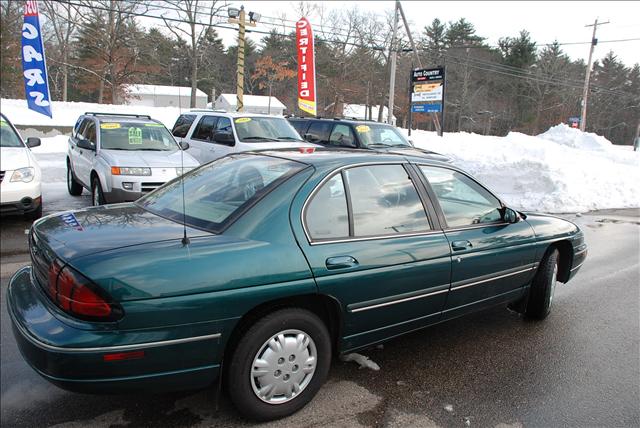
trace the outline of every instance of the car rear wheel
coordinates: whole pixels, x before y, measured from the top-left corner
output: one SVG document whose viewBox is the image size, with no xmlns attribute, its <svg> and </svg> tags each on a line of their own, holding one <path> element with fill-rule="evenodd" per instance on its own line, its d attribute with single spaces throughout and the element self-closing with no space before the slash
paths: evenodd
<svg viewBox="0 0 640 428">
<path fill-rule="evenodd" d="M 557 282 L 559 253 L 557 249 L 552 249 L 545 255 L 535 276 L 532 282 L 525 312 L 525 315 L 529 318 L 540 320 L 545 319 L 549 314 L 553 300 L 555 289 Z"/>
<path fill-rule="evenodd" d="M 315 395 L 326 379 L 331 361 L 331 339 L 325 324 L 314 314 L 306 310 L 294 308 L 275 311 L 254 323 L 241 338 L 231 357 L 226 381 L 231 399 L 240 412 L 248 418 L 263 421 L 280 418 L 292 414 L 307 404 Z"/>
<path fill-rule="evenodd" d="M 73 196 L 77 196 L 81 195 L 83 189 L 82 185 L 75 180 L 71 167 L 68 161 L 67 164 L 67 186 L 69 194 Z"/>
<path fill-rule="evenodd" d="M 103 205 L 105 202 L 104 198 L 103 193 L 99 179 L 95 176 L 92 181 L 92 205 L 95 206 Z"/>
</svg>

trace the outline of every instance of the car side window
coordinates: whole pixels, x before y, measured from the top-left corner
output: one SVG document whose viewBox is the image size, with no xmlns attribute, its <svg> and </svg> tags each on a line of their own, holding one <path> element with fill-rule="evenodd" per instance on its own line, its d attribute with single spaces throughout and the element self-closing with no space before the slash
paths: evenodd
<svg viewBox="0 0 640 428">
<path fill-rule="evenodd" d="M 82 126 L 86 123 L 86 120 L 79 118 L 76 123 L 73 130 L 73 135 L 72 133 L 73 138 L 79 138 L 81 134 L 81 130 Z"/>
<path fill-rule="evenodd" d="M 317 190 L 306 209 L 305 219 L 308 232 L 312 240 L 318 240 L 349 237 L 349 225 L 347 205 L 345 192 L 341 174 L 336 174 L 331 179 L 326 182 Z"/>
<path fill-rule="evenodd" d="M 219 117 L 217 122 L 215 128 L 216 131 L 225 132 L 232 132 L 232 126 L 231 121 L 229 118 L 225 117 Z"/>
<path fill-rule="evenodd" d="M 306 134 L 309 136 L 309 141 L 313 143 L 324 144 L 328 144 L 331 130 L 333 126 L 333 122 L 323 122 L 319 121 L 311 124 Z"/>
<path fill-rule="evenodd" d="M 199 140 L 210 141 L 213 136 L 213 132 L 215 128 L 216 122 L 218 118 L 215 116 L 203 116 L 200 120 L 191 138 Z"/>
<path fill-rule="evenodd" d="M 90 141 L 91 142 L 95 145 L 97 141 L 96 134 L 96 125 L 94 121 L 92 120 L 87 120 L 88 122 L 85 128 L 84 127 L 83 135 L 85 139 Z"/>
<path fill-rule="evenodd" d="M 416 189 L 407 172 L 402 165 L 373 165 L 351 168 L 345 171 L 348 191 L 350 196 L 353 220 L 353 233 L 354 237 L 379 236 L 423 232 L 431 229 L 425 209 Z"/>
<path fill-rule="evenodd" d="M 301 137 L 304 137 L 306 126 L 309 122 L 302 120 L 294 120 L 289 122 L 295 129 Z"/>
<path fill-rule="evenodd" d="M 172 130 L 172 134 L 176 137 L 181 138 L 185 138 L 192 124 L 196 118 L 196 115 L 190 115 L 184 114 L 179 116 Z"/>
<path fill-rule="evenodd" d="M 337 124 L 331 133 L 329 140 L 329 144 L 333 146 L 352 147 L 356 147 L 355 138 L 350 126 L 343 124 Z"/>
<path fill-rule="evenodd" d="M 457 171 L 441 167 L 419 166 L 435 193 L 446 219 L 448 227 L 462 227 L 485 223 L 492 223 L 501 221 L 502 217 L 500 212 L 501 204 L 497 198 L 469 177 Z"/>
</svg>

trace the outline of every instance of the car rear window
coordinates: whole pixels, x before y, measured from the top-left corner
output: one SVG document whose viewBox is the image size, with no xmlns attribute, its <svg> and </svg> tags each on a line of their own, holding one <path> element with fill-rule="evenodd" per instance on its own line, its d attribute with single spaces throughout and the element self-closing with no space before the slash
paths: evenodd
<svg viewBox="0 0 640 428">
<path fill-rule="evenodd" d="M 302 163 L 274 157 L 242 154 L 225 157 L 201 167 L 185 175 L 183 180 L 177 179 L 138 200 L 139 204 L 149 211 L 178 222 L 184 221 L 187 225 L 215 232 L 223 228 L 235 218 L 285 180 L 308 166 Z M 183 210 L 183 196 L 185 209 Z M 184 190 L 181 182 L 184 181 Z"/>
</svg>

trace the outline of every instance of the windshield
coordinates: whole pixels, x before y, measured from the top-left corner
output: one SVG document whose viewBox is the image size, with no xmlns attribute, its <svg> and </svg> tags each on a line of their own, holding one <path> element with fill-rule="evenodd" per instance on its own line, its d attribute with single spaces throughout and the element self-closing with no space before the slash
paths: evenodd
<svg viewBox="0 0 640 428">
<path fill-rule="evenodd" d="M 247 142 L 303 141 L 295 129 L 290 125 L 288 121 L 283 118 L 271 117 L 239 117 L 234 120 L 236 131 L 240 141 Z"/>
<path fill-rule="evenodd" d="M 272 157 L 241 154 L 225 157 L 205 165 L 189 173 L 184 176 L 184 194 L 181 180 L 177 179 L 139 199 L 137 203 L 152 212 L 180 223 L 183 221 L 183 193 L 184 195 L 184 218 L 187 225 L 203 229 L 216 231 L 230 221 L 233 217 L 258 200 L 289 177 L 304 169 L 306 165 L 298 162 Z"/>
<path fill-rule="evenodd" d="M 137 150 L 160 151 L 174 151 L 179 149 L 178 145 L 169 132 L 162 124 L 151 122 L 128 122 L 104 122 L 100 124 L 100 143 L 102 149 L 119 150 Z"/>
<path fill-rule="evenodd" d="M 393 127 L 389 125 L 375 124 L 363 124 L 355 126 L 355 127 L 361 142 L 366 147 L 411 147 L 410 143 Z"/>
<path fill-rule="evenodd" d="M 0 147 L 10 147 L 23 148 L 24 146 L 20 138 L 17 134 L 9 124 L 4 118 L 0 118 Z"/>
</svg>

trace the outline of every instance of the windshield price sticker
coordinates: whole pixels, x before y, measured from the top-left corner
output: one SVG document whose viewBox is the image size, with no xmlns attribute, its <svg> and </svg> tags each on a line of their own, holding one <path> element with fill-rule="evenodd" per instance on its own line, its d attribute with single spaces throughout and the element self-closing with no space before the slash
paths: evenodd
<svg viewBox="0 0 640 428">
<path fill-rule="evenodd" d="M 145 126 L 148 127 L 164 127 L 164 125 L 156 123 L 146 123 Z"/>
<path fill-rule="evenodd" d="M 101 129 L 117 129 L 121 128 L 121 124 L 119 123 L 103 123 L 100 125 Z"/>
<path fill-rule="evenodd" d="M 370 131 L 370 127 L 366 125 L 360 125 L 356 127 L 356 131 L 360 133 L 365 133 Z"/>
<path fill-rule="evenodd" d="M 235 123 L 245 123 L 251 121 L 251 118 L 247 117 L 243 117 L 241 118 L 235 119 Z"/>
<path fill-rule="evenodd" d="M 129 144 L 135 145 L 139 145 L 142 144 L 142 130 L 139 128 L 132 127 L 128 129 L 128 136 Z"/>
</svg>

